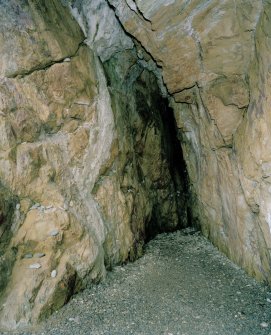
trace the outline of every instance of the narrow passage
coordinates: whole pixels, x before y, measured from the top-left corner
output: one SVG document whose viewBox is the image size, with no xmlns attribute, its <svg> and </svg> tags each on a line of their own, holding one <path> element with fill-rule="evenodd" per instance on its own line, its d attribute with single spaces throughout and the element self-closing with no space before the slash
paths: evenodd
<svg viewBox="0 0 271 335">
<path fill-rule="evenodd" d="M 167 335 L 233 335 L 237 334 L 252 335 L 271 334 L 271 288 L 260 284 L 250 278 L 246 274 L 217 251 L 199 232 L 195 232 L 191 227 L 174 233 L 159 235 L 147 245 L 145 255 L 136 262 L 114 268 L 108 275 L 106 281 L 83 292 L 74 297 L 63 309 L 56 313 L 38 330 L 19 334 L 67 335 L 72 334 L 79 335 L 83 334 L 94 335 L 106 334 L 123 335 L 133 334 L 138 335 L 160 334 Z"/>
</svg>

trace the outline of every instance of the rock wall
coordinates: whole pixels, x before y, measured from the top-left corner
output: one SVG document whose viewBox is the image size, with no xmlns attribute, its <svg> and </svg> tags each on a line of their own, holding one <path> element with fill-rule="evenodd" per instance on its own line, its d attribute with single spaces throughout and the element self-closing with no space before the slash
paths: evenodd
<svg viewBox="0 0 271 335">
<path fill-rule="evenodd" d="M 246 0 L 235 1 L 171 0 L 51 0 L 11 0 L 0 4 L 0 231 L 0 326 L 8 328 L 16 328 L 35 323 L 61 307 L 77 291 L 104 278 L 107 270 L 118 263 L 132 260 L 141 255 L 144 242 L 155 233 L 187 226 L 190 218 L 217 247 L 257 279 L 271 283 L 271 202 L 270 111 L 270 21 L 271 2 Z"/>
<path fill-rule="evenodd" d="M 181 151 L 176 136 L 173 113 L 166 100 L 161 97 L 156 76 L 139 62 L 134 44 L 122 31 L 113 11 L 105 2 L 97 10 L 106 11 L 113 38 L 104 39 L 98 28 L 96 34 L 86 26 L 90 22 L 80 16 L 78 7 L 71 8 L 86 35 L 72 16 L 68 6 L 57 0 L 49 1 L 15 0 L 0 4 L 1 53 L 0 68 L 0 291 L 0 328 L 21 328 L 40 321 L 67 302 L 73 293 L 104 278 L 107 268 L 141 255 L 144 242 L 152 234 L 162 231 L 170 231 L 187 224 L 186 173 Z M 173 150 L 178 146 L 178 159 Z M 164 121 L 171 115 L 170 123 Z M 94 2 L 85 3 L 94 6 Z"/>
<path fill-rule="evenodd" d="M 199 223 L 204 234 L 234 261 L 258 279 L 271 283 L 271 267 L 270 250 L 271 245 L 270 202 L 270 155 L 269 144 L 271 137 L 269 129 L 270 119 L 270 93 L 268 88 L 270 83 L 270 1 L 203 1 L 199 0 L 187 1 L 109 0 L 125 30 L 138 41 L 153 58 L 161 69 L 179 130 L 179 134 L 188 170 L 193 196 L 193 216 Z"/>
</svg>

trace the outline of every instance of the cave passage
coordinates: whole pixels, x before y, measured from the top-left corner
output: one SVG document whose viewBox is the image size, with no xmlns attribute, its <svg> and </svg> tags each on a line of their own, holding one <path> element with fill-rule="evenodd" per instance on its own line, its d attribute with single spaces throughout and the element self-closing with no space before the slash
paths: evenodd
<svg viewBox="0 0 271 335">
<path fill-rule="evenodd" d="M 173 110 L 169 105 L 167 99 L 158 96 L 157 99 L 160 107 L 159 109 L 161 121 L 161 126 L 163 130 L 162 145 L 167 160 L 169 164 L 169 168 L 174 187 L 174 193 L 170 195 L 174 197 L 177 205 L 178 225 L 174 228 L 167 228 L 167 226 L 160 222 L 159 211 L 157 207 L 161 204 L 155 204 L 152 214 L 151 220 L 146 225 L 146 243 L 152 239 L 158 234 L 164 232 L 172 232 L 172 231 L 192 226 L 191 213 L 189 205 L 190 196 L 189 195 L 189 178 L 187 173 L 186 164 L 183 155 L 183 151 L 181 146 Z"/>
<path fill-rule="evenodd" d="M 56 326 L 52 322 L 43 334 L 129 334 L 259 334 L 270 335 L 271 321 L 270 309 L 271 295 L 263 286 L 254 282 L 217 251 L 222 252 L 258 280 L 271 284 L 270 185 L 271 172 L 270 153 L 265 145 L 271 138 L 266 125 L 271 116 L 268 106 L 271 96 L 268 84 L 270 80 L 270 1 L 250 1 L 250 6 L 235 6 L 234 10 L 224 1 L 186 1 L 70 0 L 0 1 L 1 54 L 0 72 L 0 329 L 23 329 L 37 323 L 55 312 Z M 75 308 L 60 309 L 71 299 L 69 306 L 81 299 Z"/>
<path fill-rule="evenodd" d="M 157 75 L 143 65 L 139 60 L 136 49 L 117 53 L 109 60 L 103 64 L 112 103 L 111 103 L 118 135 L 118 143 L 120 154 L 115 165 L 119 167 L 118 172 L 121 181 L 121 188 L 124 194 L 133 194 L 133 208 L 130 225 L 134 238 L 134 248 L 129 259 L 134 260 L 136 256 L 141 254 L 140 250 L 144 244 L 152 239 L 158 234 L 164 232 L 171 232 L 192 225 L 189 206 L 190 200 L 188 175 L 180 142 L 181 138 L 177 128 L 173 110 L 169 104 L 169 100 L 162 95 Z"/>
</svg>

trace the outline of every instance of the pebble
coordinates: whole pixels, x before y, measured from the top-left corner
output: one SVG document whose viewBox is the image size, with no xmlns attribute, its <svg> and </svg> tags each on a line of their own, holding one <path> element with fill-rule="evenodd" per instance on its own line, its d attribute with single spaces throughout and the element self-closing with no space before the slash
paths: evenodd
<svg viewBox="0 0 271 335">
<path fill-rule="evenodd" d="M 79 324 L 80 321 L 78 317 L 73 318 L 75 317 L 70 317 L 68 320 L 72 322 L 74 322 L 78 324 Z"/>
<path fill-rule="evenodd" d="M 55 270 L 54 269 L 51 273 L 51 277 L 54 278 L 57 276 L 57 271 Z"/>
<path fill-rule="evenodd" d="M 268 323 L 264 322 L 263 322 L 259 325 L 263 328 L 266 328 L 270 325 Z"/>
<path fill-rule="evenodd" d="M 142 50 L 138 50 L 137 55 L 139 59 L 144 59 L 144 56 Z"/>
<path fill-rule="evenodd" d="M 118 265 L 112 272 L 108 272 L 108 276 L 105 282 L 98 285 L 93 285 L 88 289 L 74 297 L 68 305 L 43 324 L 41 330 L 47 335 L 54 335 L 58 334 L 67 335 L 73 334 L 88 335 L 94 330 L 94 334 L 156 334 L 173 335 L 210 334 L 224 335 L 228 334 L 259 335 L 270 334 L 271 324 L 268 318 L 271 305 L 265 300 L 271 297 L 267 293 L 268 288 L 257 283 L 245 275 L 243 271 L 237 268 L 230 263 L 203 237 L 195 235 L 182 235 L 177 233 L 163 236 L 151 241 L 146 247 L 145 255 L 134 263 L 125 265 L 125 272 Z M 56 266 L 49 269 L 47 275 L 52 286 L 61 277 Z M 56 279 L 50 278 L 53 270 L 57 271 Z M 43 263 L 41 271 L 32 270 L 36 274 L 44 270 Z M 267 328 L 260 325 L 264 322 L 269 324 Z M 237 304 L 234 300 L 236 296 L 240 298 Z M 19 335 L 31 335 L 28 331 Z M 203 273 L 204 277 L 199 279 L 199 273 Z M 36 335 L 41 335 L 41 331 L 36 331 Z M 229 284 L 236 278 L 232 286 Z M 196 250 L 200 246 L 200 253 Z M 223 261 L 225 266 L 220 266 Z"/>
<path fill-rule="evenodd" d="M 32 253 L 27 253 L 29 254 L 25 254 L 23 258 L 26 259 L 30 259 L 34 256 L 33 255 Z"/>
<path fill-rule="evenodd" d="M 267 298 L 267 302 L 271 303 L 271 299 Z"/>
<path fill-rule="evenodd" d="M 64 62 L 70 62 L 71 60 L 71 58 L 66 58 L 65 57 Z"/>
<path fill-rule="evenodd" d="M 45 253 L 35 253 L 33 257 L 36 258 L 41 258 L 45 256 Z"/>
<path fill-rule="evenodd" d="M 19 210 L 21 206 L 19 202 L 17 205 L 16 203 L 16 209 Z"/>
<path fill-rule="evenodd" d="M 54 231 L 53 229 L 50 233 L 50 236 L 56 236 L 60 233 L 59 232 L 56 228 Z"/>
<path fill-rule="evenodd" d="M 41 264 L 37 263 L 34 263 L 30 265 L 29 268 L 32 269 L 37 269 L 41 268 Z"/>
</svg>

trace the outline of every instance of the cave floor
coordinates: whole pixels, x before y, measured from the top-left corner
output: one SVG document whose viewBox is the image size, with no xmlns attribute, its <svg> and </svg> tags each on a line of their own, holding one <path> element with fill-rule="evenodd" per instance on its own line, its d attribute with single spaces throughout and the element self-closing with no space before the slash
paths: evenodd
<svg viewBox="0 0 271 335">
<path fill-rule="evenodd" d="M 102 334 L 125 334 L 205 335 L 209 334 L 230 335 L 239 334 L 250 335 L 271 334 L 271 288 L 257 283 L 217 251 L 201 234 L 190 229 L 186 229 L 175 233 L 159 235 L 147 245 L 145 255 L 134 263 L 116 267 L 113 271 L 108 273 L 107 278 L 104 282 L 75 296 L 65 307 L 55 314 L 38 330 L 19 334 L 52 334 L 59 335 L 74 334 L 78 335 L 83 334 L 95 335 Z"/>
</svg>

